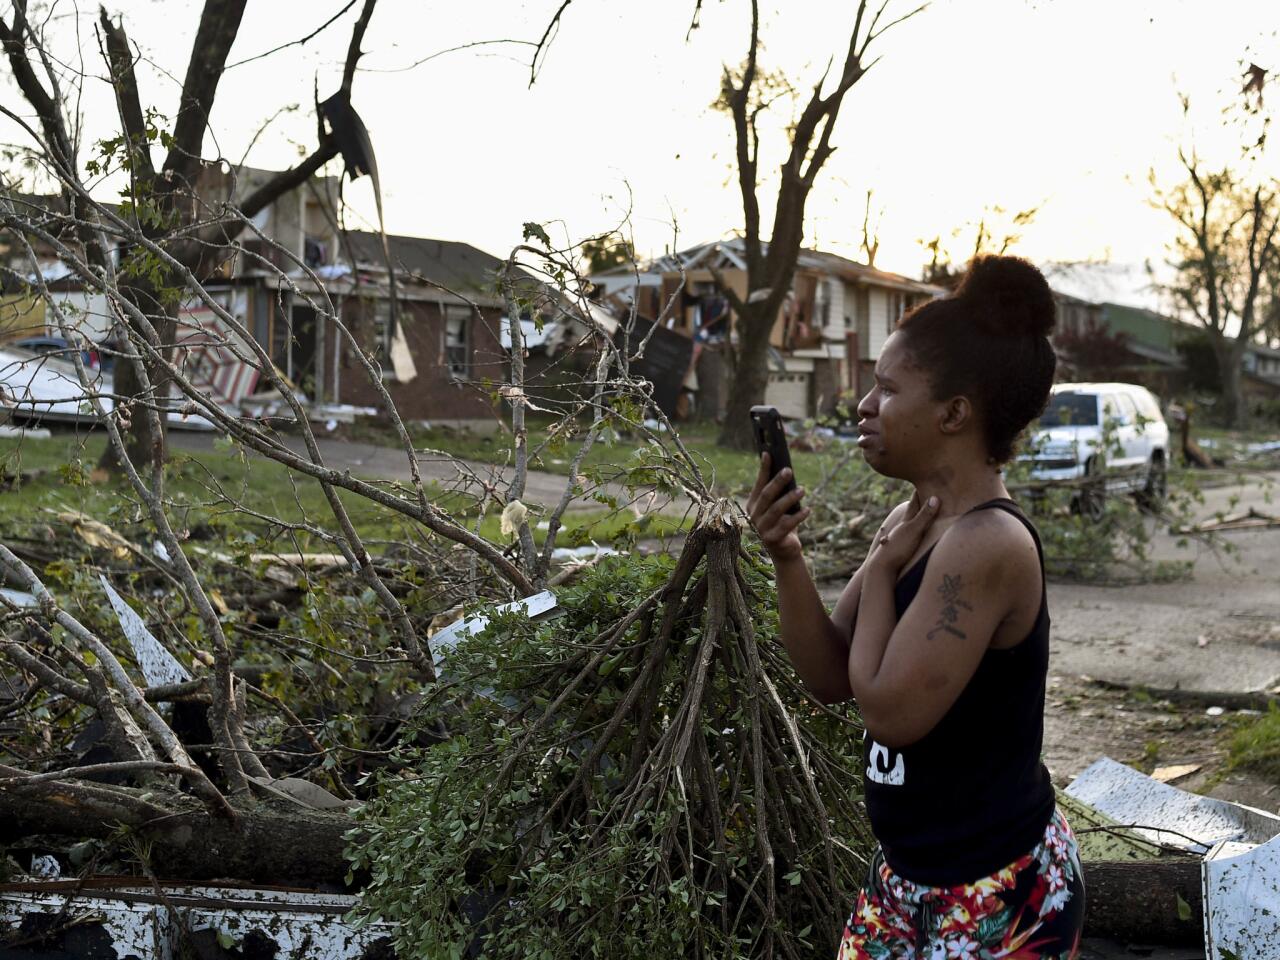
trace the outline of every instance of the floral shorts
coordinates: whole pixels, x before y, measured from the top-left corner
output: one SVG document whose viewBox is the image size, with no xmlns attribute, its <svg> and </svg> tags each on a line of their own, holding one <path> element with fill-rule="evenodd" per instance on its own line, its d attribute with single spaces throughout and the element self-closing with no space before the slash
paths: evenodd
<svg viewBox="0 0 1280 960">
<path fill-rule="evenodd" d="M 1032 851 L 991 876 L 956 887 L 927 887 L 896 876 L 878 850 L 872 862 L 870 875 L 844 931 L 837 960 L 881 960 L 886 957 L 913 960 L 1067 960 L 1076 956 L 1084 917 L 1084 886 L 1075 838 L 1061 812 L 1056 812 L 1041 841 Z"/>
</svg>

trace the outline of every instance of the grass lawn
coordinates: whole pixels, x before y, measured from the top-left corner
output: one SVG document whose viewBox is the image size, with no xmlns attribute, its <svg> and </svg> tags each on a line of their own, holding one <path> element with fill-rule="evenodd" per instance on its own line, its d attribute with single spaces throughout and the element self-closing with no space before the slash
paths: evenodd
<svg viewBox="0 0 1280 960">
<path fill-rule="evenodd" d="M 755 453 L 723 449 L 715 443 L 719 428 L 711 423 L 692 423 L 679 425 L 679 434 L 706 480 L 718 494 L 745 498 L 755 480 L 759 464 Z M 511 457 L 511 436 L 504 431 L 485 434 L 474 431 L 410 427 L 415 446 L 440 450 L 461 458 L 485 463 L 508 464 Z M 843 443 L 835 442 L 821 452 L 792 449 L 792 461 L 800 484 L 811 489 L 851 451 Z M 615 437 L 610 433 L 595 443 L 584 462 L 583 467 L 609 467 L 623 464 L 644 442 L 639 438 Z M 531 468 L 567 477 L 577 445 L 571 441 L 562 448 L 547 448 L 530 463 Z M 398 445 L 390 430 L 371 423 L 355 424 L 350 438 L 363 442 Z M 533 453 L 545 439 L 550 422 L 535 422 L 530 425 L 530 449 Z M 856 451 L 841 468 L 847 470 L 866 469 Z"/>
<path fill-rule="evenodd" d="M 1253 770 L 1280 784 L 1280 710 L 1273 708 L 1261 716 L 1241 721 L 1230 742 L 1230 766 Z"/>
<path fill-rule="evenodd" d="M 1280 439 L 1280 427 L 1261 425 L 1244 430 L 1240 430 L 1194 425 L 1192 430 L 1192 438 L 1215 456 L 1221 457 L 1229 461 L 1235 458 L 1246 456 L 1248 444 L 1270 442 Z"/>
<path fill-rule="evenodd" d="M 204 526 L 224 527 L 229 535 L 271 536 L 272 525 L 231 507 L 216 491 L 217 486 L 248 509 L 292 523 L 307 521 L 332 532 L 338 528 L 318 483 L 271 461 L 255 457 L 243 458 L 228 448 L 195 456 L 182 450 L 173 452 L 166 482 L 170 518 L 176 529 Z M 95 480 L 91 473 L 106 444 L 106 434 L 65 431 L 47 439 L 0 437 L 0 478 L 19 478 L 17 483 L 0 483 L 0 524 L 39 523 L 49 511 L 77 510 L 111 525 L 128 525 L 144 519 L 144 512 L 128 480 Z M 370 541 L 407 539 L 413 535 L 413 522 L 356 494 L 340 490 L 340 496 L 361 535 Z M 568 512 L 559 544 L 609 539 L 633 518 L 628 514 L 619 515 L 603 508 Z M 457 496 L 436 489 L 436 502 L 473 526 L 474 519 Z M 301 550 L 329 551 L 333 548 L 320 538 L 300 530 L 296 536 Z M 500 518 L 491 511 L 481 522 L 480 534 L 500 542 Z M 679 519 L 653 518 L 653 535 L 679 530 Z M 541 544 L 544 533 L 535 528 L 535 539 Z M 288 538 L 281 545 L 286 549 L 296 549 Z"/>
</svg>

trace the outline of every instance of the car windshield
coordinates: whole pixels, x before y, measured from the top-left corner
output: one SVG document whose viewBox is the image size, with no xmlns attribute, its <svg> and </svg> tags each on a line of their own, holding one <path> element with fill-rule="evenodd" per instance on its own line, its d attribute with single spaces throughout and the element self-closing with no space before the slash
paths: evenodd
<svg viewBox="0 0 1280 960">
<path fill-rule="evenodd" d="M 1062 392 L 1051 396 L 1047 408 L 1038 420 L 1038 427 L 1043 428 L 1066 426 L 1096 426 L 1098 422 L 1098 407 L 1096 395 Z"/>
</svg>

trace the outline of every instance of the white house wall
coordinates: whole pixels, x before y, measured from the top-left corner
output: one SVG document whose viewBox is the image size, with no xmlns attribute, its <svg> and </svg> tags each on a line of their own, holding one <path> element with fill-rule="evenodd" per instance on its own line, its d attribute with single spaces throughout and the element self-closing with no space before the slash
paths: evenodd
<svg viewBox="0 0 1280 960">
<path fill-rule="evenodd" d="M 846 329 L 845 318 L 847 307 L 845 299 L 845 285 L 840 279 L 834 277 L 823 280 L 829 302 L 827 322 L 823 331 L 825 340 L 844 342 Z M 852 309 L 850 304 L 847 309 Z"/>
<path fill-rule="evenodd" d="M 803 419 L 811 415 L 809 404 L 810 382 L 812 374 L 807 372 L 788 372 L 770 371 L 766 388 L 765 403 L 774 406 L 784 418 Z"/>
<path fill-rule="evenodd" d="M 892 329 L 892 321 L 889 316 L 889 291 L 872 287 L 869 292 L 869 342 L 864 349 L 863 357 L 867 359 L 874 359 L 878 357 Z"/>
</svg>

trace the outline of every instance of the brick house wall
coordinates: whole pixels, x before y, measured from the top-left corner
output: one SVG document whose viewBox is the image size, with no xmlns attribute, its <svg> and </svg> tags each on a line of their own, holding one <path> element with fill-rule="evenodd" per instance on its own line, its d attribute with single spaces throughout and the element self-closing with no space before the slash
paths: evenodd
<svg viewBox="0 0 1280 960">
<path fill-rule="evenodd" d="M 465 351 L 465 372 L 458 376 L 449 368 L 445 350 L 446 305 L 438 302 L 417 300 L 402 302 L 400 320 L 418 375 L 407 384 L 395 380 L 389 356 L 384 353 L 379 356 L 384 372 L 384 383 L 402 418 L 414 420 L 491 420 L 495 409 L 491 396 L 506 378 L 506 365 L 498 337 L 500 309 L 481 308 L 479 318 L 468 308 Z M 340 355 L 336 396 L 339 402 L 362 406 L 381 407 L 381 397 L 347 344 L 343 344 Z M 377 339 L 374 301 L 350 298 L 341 306 L 343 319 L 362 344 L 374 348 Z M 456 349 L 452 357 L 459 359 Z"/>
</svg>

